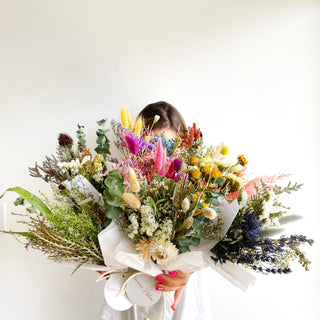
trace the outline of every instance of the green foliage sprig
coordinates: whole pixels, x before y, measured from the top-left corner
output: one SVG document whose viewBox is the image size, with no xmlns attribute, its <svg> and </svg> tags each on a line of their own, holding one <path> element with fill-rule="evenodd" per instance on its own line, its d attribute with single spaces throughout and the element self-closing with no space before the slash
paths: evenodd
<svg viewBox="0 0 320 320">
<path fill-rule="evenodd" d="M 103 119 L 99 121 L 97 121 L 97 124 L 102 128 L 100 128 L 96 131 L 97 137 L 96 141 L 97 145 L 97 146 L 95 149 L 95 151 L 99 154 L 103 155 L 106 160 L 106 155 L 110 155 L 110 143 L 108 138 L 107 135 L 106 135 L 109 130 L 105 129 L 105 124 L 107 120 L 108 119 Z"/>
<path fill-rule="evenodd" d="M 76 132 L 78 140 L 78 148 L 80 151 L 84 148 L 82 147 L 86 147 L 86 142 L 85 138 L 86 136 L 84 131 L 83 130 L 84 126 L 78 124 L 78 130 Z"/>
</svg>

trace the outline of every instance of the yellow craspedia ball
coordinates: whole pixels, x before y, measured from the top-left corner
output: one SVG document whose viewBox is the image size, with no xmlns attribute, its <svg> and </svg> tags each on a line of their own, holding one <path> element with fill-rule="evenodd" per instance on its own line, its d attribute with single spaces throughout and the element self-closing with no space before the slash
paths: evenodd
<svg viewBox="0 0 320 320">
<path fill-rule="evenodd" d="M 229 152 L 229 150 L 227 146 L 224 146 L 221 151 L 222 156 L 223 155 L 227 155 Z"/>
<path fill-rule="evenodd" d="M 205 174 L 209 174 L 212 167 L 211 165 L 208 165 L 204 167 L 203 170 Z"/>
<path fill-rule="evenodd" d="M 218 177 L 222 177 L 222 173 L 218 170 L 212 170 L 211 175 L 211 177 L 218 178 Z"/>
<path fill-rule="evenodd" d="M 194 155 L 191 159 L 190 163 L 192 164 L 190 165 L 195 165 L 200 159 L 198 157 L 194 157 Z"/>
<path fill-rule="evenodd" d="M 195 170 L 193 170 L 192 173 L 192 177 L 196 179 L 199 179 L 201 176 L 201 171 L 197 169 Z"/>
</svg>

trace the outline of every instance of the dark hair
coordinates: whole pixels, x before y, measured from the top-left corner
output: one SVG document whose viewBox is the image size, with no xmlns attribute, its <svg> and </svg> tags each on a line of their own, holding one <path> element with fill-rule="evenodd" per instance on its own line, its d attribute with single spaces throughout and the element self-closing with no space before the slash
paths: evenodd
<svg viewBox="0 0 320 320">
<path fill-rule="evenodd" d="M 154 122 L 154 118 L 157 114 L 161 118 L 154 124 L 153 129 L 170 129 L 174 130 L 178 132 L 182 132 L 187 131 L 187 127 L 184 120 L 182 116 L 175 107 L 168 103 L 163 101 L 158 102 L 147 105 L 139 114 L 138 117 L 141 117 L 143 121 L 145 126 L 150 128 Z"/>
</svg>

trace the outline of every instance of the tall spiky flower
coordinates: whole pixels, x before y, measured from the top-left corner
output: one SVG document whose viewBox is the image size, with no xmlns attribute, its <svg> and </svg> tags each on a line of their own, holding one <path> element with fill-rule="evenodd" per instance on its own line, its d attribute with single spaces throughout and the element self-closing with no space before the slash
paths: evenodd
<svg viewBox="0 0 320 320">
<path fill-rule="evenodd" d="M 155 168 L 157 173 L 161 175 L 164 175 L 165 171 L 166 159 L 166 151 L 163 147 L 161 139 L 158 140 L 156 155 L 155 156 Z"/>
<path fill-rule="evenodd" d="M 142 128 L 142 121 L 140 117 L 139 117 L 136 122 L 135 125 L 134 134 L 138 136 L 139 137 L 140 137 Z"/>
<path fill-rule="evenodd" d="M 139 147 L 138 143 L 131 134 L 126 134 L 125 136 L 125 140 L 127 144 L 128 150 L 132 153 L 136 155 L 139 153 Z"/>
<path fill-rule="evenodd" d="M 126 107 L 123 107 L 121 110 L 121 117 L 123 126 L 127 129 L 129 128 L 129 113 Z"/>
</svg>

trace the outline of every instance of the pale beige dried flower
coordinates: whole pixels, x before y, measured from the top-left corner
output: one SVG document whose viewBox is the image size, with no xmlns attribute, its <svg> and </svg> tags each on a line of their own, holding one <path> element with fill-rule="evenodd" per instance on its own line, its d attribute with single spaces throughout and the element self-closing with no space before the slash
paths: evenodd
<svg viewBox="0 0 320 320">
<path fill-rule="evenodd" d="M 129 193 L 123 193 L 121 198 L 125 203 L 126 204 L 130 206 L 135 209 L 140 209 L 141 205 L 141 203 L 139 199 L 133 194 Z"/>
<path fill-rule="evenodd" d="M 134 192 L 139 192 L 140 190 L 140 184 L 137 177 L 135 172 L 133 168 L 130 167 L 128 176 L 131 190 Z"/>
<path fill-rule="evenodd" d="M 201 212 L 202 212 L 203 215 L 207 218 L 211 220 L 215 220 L 213 219 L 217 218 L 217 214 L 215 210 L 211 208 L 208 207 L 204 207 Z"/>
</svg>

